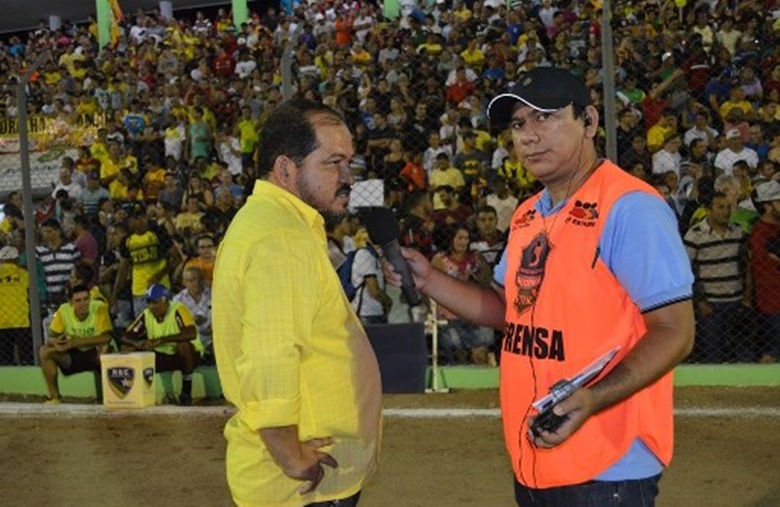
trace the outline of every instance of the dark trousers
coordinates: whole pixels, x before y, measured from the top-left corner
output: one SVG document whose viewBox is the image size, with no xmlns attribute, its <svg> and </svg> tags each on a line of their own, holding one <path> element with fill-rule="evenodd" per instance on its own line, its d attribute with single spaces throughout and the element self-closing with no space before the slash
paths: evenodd
<svg viewBox="0 0 780 507">
<path fill-rule="evenodd" d="M 697 334 L 695 342 L 693 355 L 697 362 L 716 363 L 721 363 L 731 360 L 750 362 L 754 361 L 754 354 L 746 337 L 741 334 L 742 306 L 741 301 L 726 303 L 711 303 L 712 313 L 706 316 L 697 315 Z"/>
<path fill-rule="evenodd" d="M 344 499 L 334 500 L 323 502 L 311 503 L 304 507 L 353 507 L 357 506 L 360 495 L 360 491 L 354 495 L 348 498 Z"/>
<path fill-rule="evenodd" d="M 658 493 L 658 483 L 661 476 L 659 475 L 647 479 L 620 481 L 615 482 L 593 481 L 577 485 L 557 487 L 546 489 L 533 489 L 520 485 L 515 479 L 515 494 L 518 507 L 654 507 L 656 497 Z"/>
<path fill-rule="evenodd" d="M 0 329 L 0 365 L 34 365 L 34 355 L 31 328 L 8 328 L 6 329 Z"/>
</svg>

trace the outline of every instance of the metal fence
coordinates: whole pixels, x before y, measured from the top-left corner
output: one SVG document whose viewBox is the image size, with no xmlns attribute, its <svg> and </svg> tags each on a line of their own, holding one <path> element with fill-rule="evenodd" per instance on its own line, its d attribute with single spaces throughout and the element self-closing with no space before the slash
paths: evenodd
<svg viewBox="0 0 780 507">
<path fill-rule="evenodd" d="M 600 114 L 599 146 L 624 169 L 656 186 L 674 211 L 696 274 L 697 343 L 691 362 L 771 361 L 779 357 L 778 202 L 764 202 L 779 178 L 776 164 L 780 161 L 780 64 L 774 18 L 747 5 L 730 12 L 727 6 L 670 8 L 618 2 L 598 12 L 588 3 L 553 2 L 553 7 L 511 7 L 488 2 L 470 7 L 436 3 L 428 8 L 403 9 L 401 19 L 387 22 L 372 5 L 340 13 L 319 5 L 297 10 L 294 17 L 255 16 L 235 34 L 230 23 L 218 18 L 211 23 L 164 20 L 154 12 L 129 21 L 116 47 L 99 53 L 85 26 L 67 34 L 36 31 L 25 44 L 4 46 L 1 64 L 7 69 L 0 93 L 0 195 L 4 205 L 0 241 L 8 247 L 0 257 L 0 364 L 31 364 L 45 333 L 46 319 L 64 300 L 64 286 L 79 282 L 94 285 L 111 306 L 116 328 L 121 330 L 138 310 L 141 270 L 119 270 L 124 242 L 138 232 L 127 218 L 145 215 L 160 244 L 159 269 L 165 270 L 174 292 L 185 290 L 185 267 L 196 267 L 208 286 L 216 246 L 255 177 L 257 134 L 270 110 L 286 97 L 308 97 L 341 110 L 355 136 L 353 217 L 327 226 L 335 265 L 366 242 L 358 214 L 362 206 L 386 205 L 397 212 L 403 244 L 419 248 L 450 274 L 488 285 L 503 249 L 509 220 L 516 205 L 541 188 L 514 155 L 508 133 L 489 130 L 486 103 L 536 65 L 565 65 L 585 80 Z M 444 308 L 437 309 L 439 358 L 442 363 L 495 365 L 500 334 L 459 321 Z M 423 321 L 430 312 L 425 306 L 399 315 Z M 381 301 L 370 312 L 383 313 Z"/>
</svg>

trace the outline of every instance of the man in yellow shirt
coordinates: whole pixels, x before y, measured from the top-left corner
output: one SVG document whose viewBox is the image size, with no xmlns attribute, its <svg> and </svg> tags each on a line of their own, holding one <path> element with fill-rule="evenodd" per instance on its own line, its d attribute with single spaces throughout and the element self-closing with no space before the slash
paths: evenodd
<svg viewBox="0 0 780 507">
<path fill-rule="evenodd" d="M 144 206 L 139 203 L 135 203 L 129 212 L 128 223 L 130 230 L 130 234 L 119 247 L 121 259 L 110 300 L 112 305 L 116 303 L 130 272 L 134 314 L 138 315 L 145 309 L 147 300 L 146 293 L 149 287 L 155 284 L 170 286 L 170 273 L 174 272 L 181 259 L 179 251 L 164 228 L 159 227 L 148 219 Z"/>
<path fill-rule="evenodd" d="M 437 155 L 434 164 L 435 164 L 429 180 L 430 190 L 433 195 L 433 200 L 434 210 L 444 209 L 446 207 L 443 203 L 436 189 L 444 186 L 448 186 L 459 193 L 465 185 L 465 180 L 461 171 L 450 165 L 450 160 L 448 154 L 442 152 Z"/>
<path fill-rule="evenodd" d="M 239 410 L 226 425 L 228 481 L 234 502 L 241 507 L 356 506 L 361 489 L 376 468 L 381 429 L 381 389 L 377 361 L 364 330 L 343 291 L 329 259 L 324 221 L 346 215 L 353 178 L 349 164 L 354 155 L 352 136 L 340 115 L 328 106 L 300 99 L 280 105 L 270 114 L 260 135 L 258 177 L 252 194 L 234 218 L 220 246 L 215 269 L 212 299 L 214 343 L 218 369 L 225 396 Z"/>
<path fill-rule="evenodd" d="M 173 300 L 167 288 L 159 283 L 150 287 L 146 293 L 147 307 L 124 332 L 120 339 L 122 345 L 138 351 L 153 351 L 155 355 L 155 368 L 157 372 L 182 371 L 182 389 L 178 400 L 180 405 L 188 406 L 192 404 L 192 375 L 200 360 L 204 347 L 200 339 L 195 320 L 191 312 L 183 303 Z"/>
<path fill-rule="evenodd" d="M 19 258 L 19 250 L 11 245 L 0 248 L 0 306 L 2 310 L 0 314 L 0 365 L 20 364 L 25 365 L 33 364 L 33 349 L 30 325 L 28 296 L 29 278 L 27 271 L 18 264 Z M 18 354 L 18 363 L 14 360 Z"/>
<path fill-rule="evenodd" d="M 459 54 L 465 64 L 480 74 L 485 62 L 486 57 L 484 53 L 478 46 L 477 39 L 472 38 L 469 41 L 466 49 Z"/>
<path fill-rule="evenodd" d="M 242 115 L 236 126 L 236 132 L 239 138 L 240 148 L 241 152 L 242 168 L 246 171 L 252 167 L 252 159 L 259 140 L 258 131 L 259 124 L 257 120 L 252 117 L 251 107 L 244 105 L 241 110 Z"/>
<path fill-rule="evenodd" d="M 100 372 L 100 354 L 108 352 L 112 333 L 112 326 L 107 305 L 103 302 L 91 300 L 89 287 L 77 284 L 66 291 L 67 301 L 58 308 L 50 325 L 48 339 L 40 348 L 41 366 L 49 394 L 47 403 L 58 404 L 61 397 L 58 385 L 58 369 L 66 376 L 85 371 Z"/>
</svg>

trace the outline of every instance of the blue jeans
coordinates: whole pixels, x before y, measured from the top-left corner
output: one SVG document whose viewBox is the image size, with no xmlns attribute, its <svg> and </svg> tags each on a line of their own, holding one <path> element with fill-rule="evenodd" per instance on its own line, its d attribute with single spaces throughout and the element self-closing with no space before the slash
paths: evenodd
<svg viewBox="0 0 780 507">
<path fill-rule="evenodd" d="M 353 507 L 357 506 L 360 495 L 360 491 L 354 495 L 348 498 L 344 499 L 313 503 L 309 504 L 304 507 Z"/>
<path fill-rule="evenodd" d="M 657 475 L 646 479 L 610 482 L 604 481 L 592 481 L 576 485 L 557 487 L 546 489 L 536 489 L 528 488 L 520 484 L 515 479 L 515 494 L 518 507 L 654 507 L 656 497 L 658 493 L 658 483 L 661 476 Z"/>
</svg>

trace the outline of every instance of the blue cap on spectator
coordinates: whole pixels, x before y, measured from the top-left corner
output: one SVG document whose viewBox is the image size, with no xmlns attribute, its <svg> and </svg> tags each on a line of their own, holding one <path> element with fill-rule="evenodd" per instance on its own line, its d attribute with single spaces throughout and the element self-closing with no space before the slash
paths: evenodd
<svg viewBox="0 0 780 507">
<path fill-rule="evenodd" d="M 170 293 L 168 289 L 164 286 L 160 284 L 155 284 L 150 286 L 146 293 L 146 301 L 153 301 L 164 298 L 169 299 L 170 297 Z"/>
<path fill-rule="evenodd" d="M 512 116 L 515 103 L 519 101 L 540 112 L 553 112 L 572 104 L 584 107 L 590 104 L 590 93 L 584 82 L 566 69 L 553 67 L 538 67 L 523 75 L 510 92 L 501 94 L 492 99 L 488 106 L 488 115 L 492 123 L 499 126 L 508 124 Z"/>
</svg>

